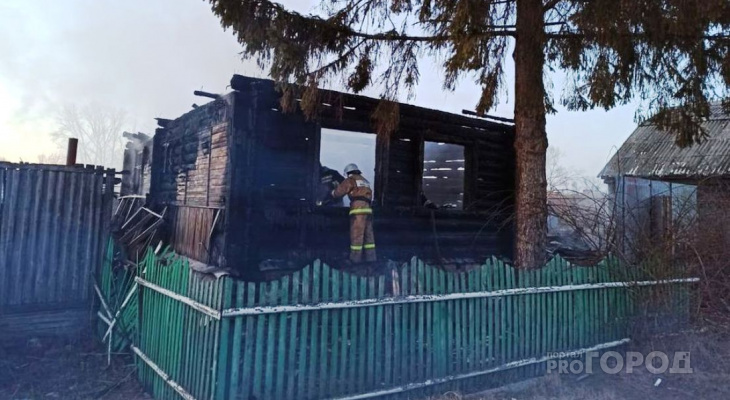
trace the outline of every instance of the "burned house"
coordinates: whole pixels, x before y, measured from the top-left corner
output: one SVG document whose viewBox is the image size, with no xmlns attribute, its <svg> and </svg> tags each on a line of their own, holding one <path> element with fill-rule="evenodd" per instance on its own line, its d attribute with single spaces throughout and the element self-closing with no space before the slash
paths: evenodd
<svg viewBox="0 0 730 400">
<path fill-rule="evenodd" d="M 123 137 L 128 140 L 124 151 L 123 164 L 125 167 L 121 183 L 120 196 L 137 195 L 149 193 L 152 153 L 152 138 L 144 133 L 134 133 L 124 132 Z"/>
<path fill-rule="evenodd" d="M 280 106 L 280 94 L 272 81 L 235 75 L 231 82 L 233 92 L 219 96 L 174 120 L 161 120 L 153 140 L 149 205 L 156 210 L 164 209 L 169 243 L 181 254 L 204 263 L 225 267 L 253 277 L 263 270 L 299 268 L 318 258 L 336 267 L 345 259 L 349 247 L 348 202 L 320 205 L 322 193 L 321 172 L 324 167 L 340 172 L 347 163 L 355 162 L 374 186 L 375 235 L 380 260 L 404 260 L 417 256 L 435 264 L 453 266 L 473 262 L 480 263 L 491 255 L 510 257 L 512 249 L 515 163 L 512 124 L 399 104 L 399 128 L 389 135 L 376 135 L 371 117 L 380 100 L 320 89 L 321 109 L 316 119 L 306 119 L 301 112 L 284 113 Z"/>
</svg>

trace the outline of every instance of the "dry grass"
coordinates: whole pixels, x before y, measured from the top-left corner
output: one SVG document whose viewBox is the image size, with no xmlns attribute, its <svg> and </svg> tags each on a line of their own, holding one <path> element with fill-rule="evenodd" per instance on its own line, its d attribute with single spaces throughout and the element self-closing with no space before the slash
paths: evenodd
<svg viewBox="0 0 730 400">
<path fill-rule="evenodd" d="M 130 357 L 114 355 L 111 366 L 107 366 L 106 353 L 94 343 L 92 339 L 72 342 L 56 338 L 32 338 L 25 342 L 4 347 L 0 345 L 0 399 L 94 399 L 121 400 L 152 399 L 142 389 L 136 380 L 135 368 Z"/>
</svg>

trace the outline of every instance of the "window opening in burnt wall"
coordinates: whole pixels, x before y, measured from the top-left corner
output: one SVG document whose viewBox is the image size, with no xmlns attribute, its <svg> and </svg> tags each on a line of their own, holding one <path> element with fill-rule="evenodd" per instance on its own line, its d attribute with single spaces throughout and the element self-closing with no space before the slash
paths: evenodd
<svg viewBox="0 0 730 400">
<path fill-rule="evenodd" d="M 341 201 L 328 199 L 327 195 L 338 182 L 344 179 L 344 169 L 348 164 L 353 163 L 357 165 L 365 178 L 370 182 L 371 188 L 375 188 L 376 135 L 369 133 L 322 128 L 321 133 L 319 162 L 320 166 L 320 184 L 318 188 L 317 201 L 328 200 L 323 202 L 321 206 L 349 207 L 349 200 L 346 195 Z"/>
<path fill-rule="evenodd" d="M 433 142 L 425 141 L 424 146 L 422 192 L 423 205 L 431 208 L 454 209 L 463 210 L 464 194 L 465 164 L 465 147 L 461 145 L 439 142 Z"/>
</svg>

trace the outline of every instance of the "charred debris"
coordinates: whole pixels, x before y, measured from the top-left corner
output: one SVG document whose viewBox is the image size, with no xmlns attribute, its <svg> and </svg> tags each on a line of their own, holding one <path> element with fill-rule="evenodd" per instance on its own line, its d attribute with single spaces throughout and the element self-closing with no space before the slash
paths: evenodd
<svg viewBox="0 0 730 400">
<path fill-rule="evenodd" d="M 324 192 L 321 172 L 327 168 L 339 171 L 349 162 L 360 164 L 364 176 L 374 184 L 375 234 L 380 262 L 367 271 L 391 261 L 401 262 L 417 256 L 432 264 L 455 270 L 479 263 L 491 255 L 509 259 L 512 251 L 515 166 L 513 124 L 399 104 L 399 128 L 389 135 L 377 135 L 371 117 L 380 100 L 320 89 L 321 110 L 316 119 L 306 119 L 301 111 L 283 113 L 280 106 L 281 95 L 273 81 L 234 75 L 231 81 L 232 92 L 225 94 L 195 93 L 212 100 L 175 119 L 157 119 L 159 127 L 152 139 L 143 134 L 128 134 L 122 195 L 128 205 L 145 196 L 148 221 L 155 221 L 156 236 L 171 246 L 176 252 L 204 264 L 226 269 L 252 280 L 300 268 L 318 258 L 335 267 L 344 267 L 349 247 L 347 203 L 320 204 Z M 150 235 L 143 240 L 152 244 Z"/>
</svg>

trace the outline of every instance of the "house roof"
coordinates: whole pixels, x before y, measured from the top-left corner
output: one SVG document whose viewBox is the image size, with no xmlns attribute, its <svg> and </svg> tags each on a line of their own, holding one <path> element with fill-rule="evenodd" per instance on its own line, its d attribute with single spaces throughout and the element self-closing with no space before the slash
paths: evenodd
<svg viewBox="0 0 730 400">
<path fill-rule="evenodd" d="M 398 103 L 401 120 L 411 117 L 415 119 L 420 123 L 427 125 L 440 123 L 448 126 L 452 129 L 456 127 L 481 130 L 495 130 L 501 133 L 514 131 L 514 120 L 488 115 L 476 116 L 476 113 L 467 111 L 460 114 L 417 106 L 405 103 Z M 337 119 L 347 118 L 347 111 L 365 111 L 368 119 L 380 103 L 382 99 L 355 94 L 320 88 L 318 94 L 324 107 L 323 114 L 327 114 L 327 110 L 331 112 L 336 108 L 345 114 L 344 117 L 338 114 Z M 274 81 L 267 79 L 263 79 L 234 74 L 230 82 L 230 87 L 235 90 L 246 90 L 248 85 L 265 83 L 274 86 Z"/>
<path fill-rule="evenodd" d="M 697 179 L 720 176 L 730 176 L 730 114 L 724 113 L 721 103 L 711 105 L 711 116 L 702 124 L 709 137 L 701 143 L 683 149 L 676 145 L 674 136 L 649 124 L 639 126 L 624 143 L 598 175 L 604 179 L 620 175 L 656 179 Z"/>
</svg>

